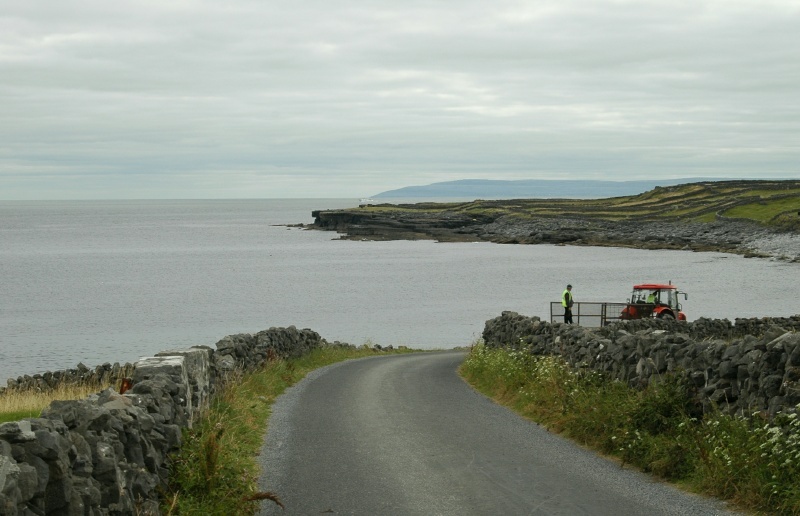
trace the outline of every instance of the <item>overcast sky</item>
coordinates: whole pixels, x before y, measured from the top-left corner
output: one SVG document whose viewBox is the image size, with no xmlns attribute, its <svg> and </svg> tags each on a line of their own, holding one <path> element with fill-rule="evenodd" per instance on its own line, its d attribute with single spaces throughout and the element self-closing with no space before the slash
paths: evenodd
<svg viewBox="0 0 800 516">
<path fill-rule="evenodd" d="M 0 199 L 363 197 L 399 187 L 468 178 L 519 179 L 786 178 L 800 178 L 800 0 L 671 0 L 657 1 L 561 0 L 502 1 L 371 0 L 138 1 L 3 0 L 0 10 Z"/>
</svg>

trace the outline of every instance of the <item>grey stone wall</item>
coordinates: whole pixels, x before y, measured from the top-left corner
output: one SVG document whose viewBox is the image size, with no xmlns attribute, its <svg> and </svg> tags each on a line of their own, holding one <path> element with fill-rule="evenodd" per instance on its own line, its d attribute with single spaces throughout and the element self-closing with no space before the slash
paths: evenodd
<svg viewBox="0 0 800 516">
<path fill-rule="evenodd" d="M 24 375 L 14 379 L 7 379 L 7 387 L 0 387 L 0 395 L 10 392 L 19 392 L 32 391 L 49 392 L 64 386 L 98 386 L 116 383 L 123 378 L 130 377 L 134 368 L 133 364 L 127 363 L 123 365 L 106 363 L 92 368 L 80 363 L 76 368 L 31 375 Z"/>
<path fill-rule="evenodd" d="M 167 481 L 167 456 L 180 448 L 182 433 L 207 406 L 210 398 L 226 378 L 258 367 L 270 359 L 298 356 L 316 347 L 345 344 L 327 342 L 312 330 L 291 328 L 271 328 L 258 333 L 227 336 L 218 342 L 215 349 L 205 346 L 166 351 L 138 360 L 130 370 L 134 386 L 123 395 L 111 389 L 74 401 L 54 401 L 39 417 L 0 425 L 0 515 L 102 515 L 159 514 L 158 491 Z M 49 373 L 39 378 L 68 377 Z"/>
<path fill-rule="evenodd" d="M 735 325 L 726 320 L 701 319 L 691 322 L 648 320 L 625 321 L 594 329 L 559 323 L 551 324 L 536 317 L 527 317 L 514 312 L 503 312 L 500 317 L 485 322 L 483 340 L 487 346 L 521 349 L 540 355 L 560 355 L 574 367 L 594 369 L 633 386 L 644 386 L 667 373 L 685 374 L 696 388 L 696 395 L 707 410 L 716 407 L 728 414 L 750 415 L 760 411 L 771 418 L 780 411 L 794 411 L 800 400 L 800 315 L 787 318 L 737 319 Z"/>
</svg>

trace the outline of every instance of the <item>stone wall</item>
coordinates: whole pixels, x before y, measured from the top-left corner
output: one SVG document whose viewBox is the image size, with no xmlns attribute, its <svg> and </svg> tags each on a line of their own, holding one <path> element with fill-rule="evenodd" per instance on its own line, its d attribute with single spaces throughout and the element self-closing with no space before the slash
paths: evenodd
<svg viewBox="0 0 800 516">
<path fill-rule="evenodd" d="M 291 328 L 273 328 L 254 334 L 231 335 L 220 340 L 214 348 L 203 346 L 167 351 L 137 361 L 132 368 L 133 387 L 122 395 L 112 388 L 78 401 L 55 401 L 38 417 L 0 425 L 0 515 L 56 515 L 159 514 L 158 491 L 167 481 L 167 456 L 181 447 L 182 429 L 191 427 L 194 418 L 207 407 L 209 399 L 226 378 L 257 368 L 270 359 L 298 356 L 316 347 L 345 344 L 327 342 L 312 330 Z"/>
<path fill-rule="evenodd" d="M 47 392 L 70 386 L 96 386 L 116 384 L 123 378 L 130 377 L 134 368 L 133 364 L 127 363 L 123 365 L 107 363 L 90 368 L 81 363 L 76 368 L 31 375 L 24 375 L 14 379 L 7 379 L 7 387 L 0 387 L 0 396 L 8 392 L 19 392 L 34 391 Z"/>
<path fill-rule="evenodd" d="M 482 338 L 487 346 L 523 349 L 535 354 L 561 356 L 574 367 L 594 369 L 633 386 L 643 387 L 667 373 L 685 374 L 696 388 L 696 395 L 708 411 L 715 406 L 729 414 L 749 415 L 760 411 L 771 418 L 780 411 L 795 410 L 800 400 L 800 315 L 789 318 L 737 319 L 735 325 L 726 320 L 700 319 L 691 323 L 648 319 L 618 322 L 602 328 L 587 328 L 559 323 L 552 324 L 535 317 L 527 317 L 514 312 L 503 312 L 501 316 L 486 322 Z"/>
</svg>

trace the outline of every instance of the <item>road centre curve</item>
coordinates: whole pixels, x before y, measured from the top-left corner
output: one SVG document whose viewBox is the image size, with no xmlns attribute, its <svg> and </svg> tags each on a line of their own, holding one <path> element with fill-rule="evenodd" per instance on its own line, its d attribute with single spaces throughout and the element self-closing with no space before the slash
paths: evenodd
<svg viewBox="0 0 800 516">
<path fill-rule="evenodd" d="M 696 515 L 729 514 L 723 503 L 687 494 L 631 469 L 624 468 L 551 433 L 476 392 L 455 372 L 465 352 L 452 351 L 374 357 L 338 363 L 313 372 L 275 401 L 260 459 L 261 469 L 260 489 L 275 492 L 286 506 L 285 511 L 264 500 L 260 514 L 451 515 L 581 514 L 602 515 Z"/>
</svg>

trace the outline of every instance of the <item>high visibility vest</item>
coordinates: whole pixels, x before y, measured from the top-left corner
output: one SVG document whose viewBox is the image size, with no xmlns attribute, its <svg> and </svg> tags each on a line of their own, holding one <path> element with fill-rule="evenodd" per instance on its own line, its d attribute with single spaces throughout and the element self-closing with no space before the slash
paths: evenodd
<svg viewBox="0 0 800 516">
<path fill-rule="evenodd" d="M 566 309 L 569 305 L 569 301 L 571 298 L 571 293 L 569 290 L 565 289 L 565 290 L 562 294 L 562 306 Z"/>
</svg>

